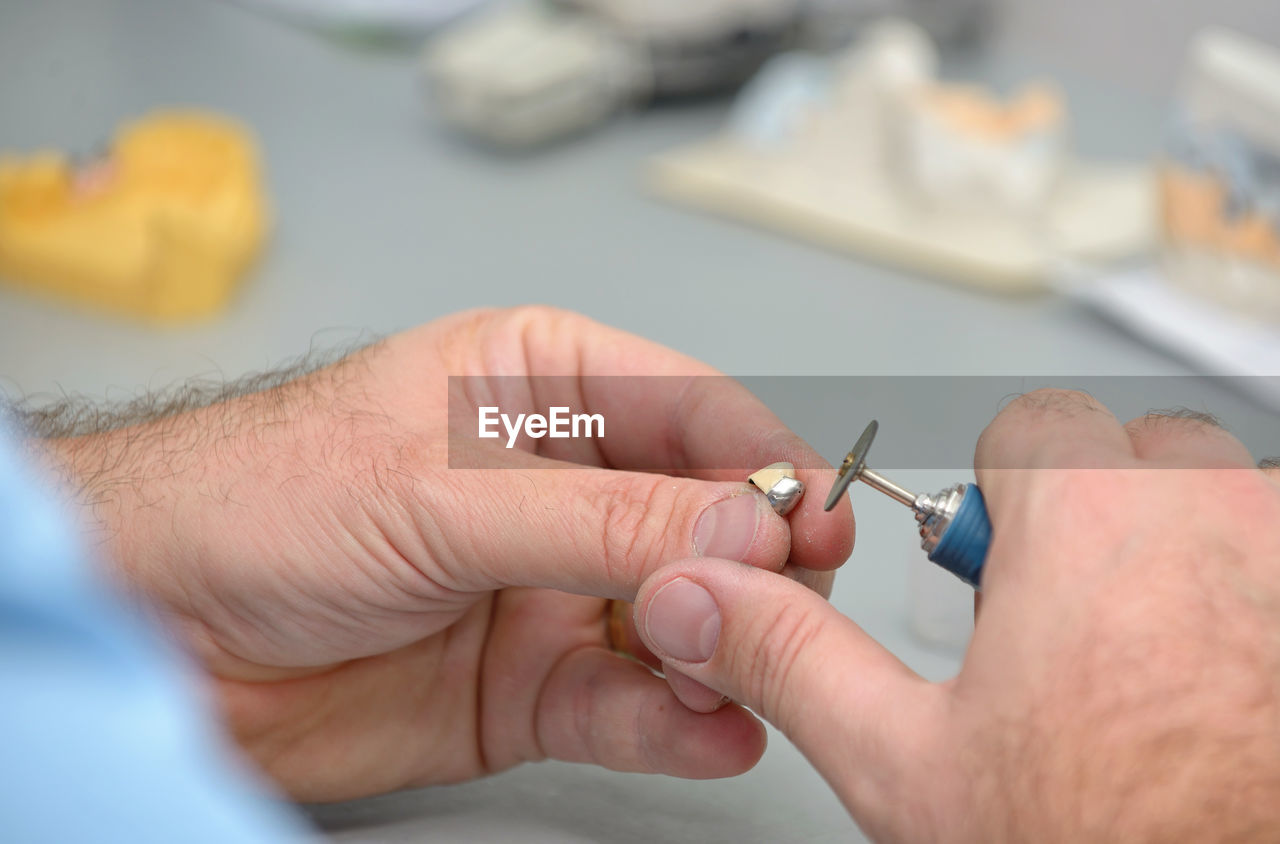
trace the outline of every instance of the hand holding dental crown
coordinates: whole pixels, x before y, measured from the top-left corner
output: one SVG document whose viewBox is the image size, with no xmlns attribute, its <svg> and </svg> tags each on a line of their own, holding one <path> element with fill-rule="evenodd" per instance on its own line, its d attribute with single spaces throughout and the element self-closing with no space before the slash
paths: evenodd
<svg viewBox="0 0 1280 844">
<path fill-rule="evenodd" d="M 675 671 L 657 677 L 635 660 L 659 664 L 626 625 L 615 631 L 608 599 L 631 600 L 644 577 L 673 560 L 712 556 L 798 575 L 824 593 L 853 543 L 852 512 L 823 513 L 820 499 L 801 500 L 799 480 L 825 490 L 835 478 L 822 459 L 740 384 L 695 360 L 571 313 L 544 307 L 464 313 L 407 331 L 289 382 L 204 407 L 193 399 L 178 412 L 110 430 L 40 440 L 36 446 L 81 492 L 88 524 L 101 525 L 101 552 L 142 599 L 159 608 L 206 669 L 227 723 L 247 751 L 295 799 L 325 801 L 469 779 L 546 757 L 697 778 L 729 776 L 750 768 L 764 750 L 764 729 L 748 711 Z M 563 403 L 591 416 L 586 437 L 540 438 L 476 437 L 478 410 L 491 407 L 527 420 L 549 373 L 568 389 Z M 747 484 L 744 469 L 779 460 L 802 468 L 776 472 L 763 492 Z M 665 378 L 584 378 L 627 372 Z M 781 518 L 765 494 L 793 508 Z M 37 414 L 46 423 L 73 415 Z"/>
</svg>

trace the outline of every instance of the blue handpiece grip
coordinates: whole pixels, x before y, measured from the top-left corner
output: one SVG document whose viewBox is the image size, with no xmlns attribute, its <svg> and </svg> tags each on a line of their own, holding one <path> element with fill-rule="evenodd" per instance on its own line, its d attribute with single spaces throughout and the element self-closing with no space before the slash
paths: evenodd
<svg viewBox="0 0 1280 844">
<path fill-rule="evenodd" d="M 931 561 L 954 574 L 975 589 L 980 588 L 981 576 L 991 539 L 991 526 L 981 491 L 975 484 L 968 484 L 963 497 L 955 515 L 929 556 Z"/>
</svg>

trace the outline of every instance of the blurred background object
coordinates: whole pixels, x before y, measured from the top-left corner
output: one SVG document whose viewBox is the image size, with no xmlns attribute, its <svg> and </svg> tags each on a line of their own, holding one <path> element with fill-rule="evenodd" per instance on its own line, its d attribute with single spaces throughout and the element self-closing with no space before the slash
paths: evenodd
<svg viewBox="0 0 1280 844">
<path fill-rule="evenodd" d="M 598 21 L 583 15 L 568 14 L 540 3 L 520 3 L 465 22 L 429 47 L 423 61 L 425 80 L 440 116 L 453 126 L 501 146 L 523 146 L 541 143 L 594 125 L 622 106 L 644 82 L 649 69 L 642 56 Z"/>
<path fill-rule="evenodd" d="M 1160 172 L 1163 267 L 1171 282 L 1247 313 L 1280 320 L 1280 50 L 1222 28 L 1200 33 L 1190 48 L 1173 135 Z"/>
<path fill-rule="evenodd" d="M 104 153 L 79 163 L 52 151 L 24 157 L 0 157 L 0 276 L 16 284 L 87 305 L 159 321 L 204 317 L 222 307 L 260 248 L 270 222 L 260 180 L 256 144 L 244 126 L 206 111 L 163 111 L 124 125 Z"/>
<path fill-rule="evenodd" d="M 1168 97 L 1176 87 L 1188 46 L 1197 32 L 1208 26 L 1225 27 L 1273 44 L 1280 43 L 1280 17 L 1274 0 L 1073 0 L 1069 3 L 1047 3 L 1040 0 L 995 0 L 998 12 L 991 18 L 993 50 L 1032 56 L 1045 68 L 1085 69 L 1096 78 L 1134 90 Z M 936 0 L 943 6 L 948 0 Z"/>
<path fill-rule="evenodd" d="M 648 77 L 638 94 L 652 96 L 688 96 L 727 90 L 749 77 L 765 59 L 793 43 L 805 6 L 798 0 L 704 0 L 695 4 L 679 0 L 558 0 L 561 6 L 601 21 L 630 48 L 642 52 L 647 60 Z"/>
<path fill-rule="evenodd" d="M 1059 279 L 1060 290 L 1084 302 L 1140 338 L 1191 364 L 1198 371 L 1232 376 L 1234 384 L 1268 407 L 1280 411 L 1280 283 L 1280 49 L 1219 26 L 1200 31 L 1190 44 L 1170 113 L 1165 149 L 1158 156 L 1160 252 L 1152 264 L 1115 273 L 1094 272 Z"/>
<path fill-rule="evenodd" d="M 567 136 L 598 123 L 625 105 L 730 91 L 752 76 L 771 56 L 799 46 L 829 50 L 845 45 L 861 25 L 891 10 L 913 12 L 936 37 L 949 41 L 974 40 L 982 33 L 988 0 L 786 0 L 524 0 L 502 5 L 443 34 L 425 47 L 421 65 L 425 83 L 446 122 L 472 135 L 502 147 L 532 146 Z"/>
<path fill-rule="evenodd" d="M 932 208 L 982 212 L 998 209 L 1007 213 L 1035 214 L 1049 202 L 1059 182 L 1068 152 L 1066 106 L 1056 89 L 1045 83 L 1028 84 L 1005 101 L 978 85 L 924 85 L 898 102 L 896 135 L 901 144 L 899 163 L 903 187 Z"/>
<path fill-rule="evenodd" d="M 1069 148 L 1065 98 L 1048 84 L 1032 85 L 1007 98 L 979 85 L 939 80 L 937 50 L 923 29 L 904 20 L 886 19 L 867 26 L 855 46 L 831 60 L 785 55 L 766 66 L 737 101 L 725 131 L 714 139 L 658 157 L 653 172 L 654 187 L 665 197 L 827 245 L 993 291 L 1008 292 L 1044 291 L 1062 261 L 1109 261 L 1138 254 L 1150 247 L 1153 227 L 1151 179 L 1146 164 L 1103 164 L 1078 160 Z"/>
<path fill-rule="evenodd" d="M 420 37 L 485 4 L 491 0 L 225 0 L 279 18 L 336 34 L 381 36 L 393 39 Z"/>
</svg>

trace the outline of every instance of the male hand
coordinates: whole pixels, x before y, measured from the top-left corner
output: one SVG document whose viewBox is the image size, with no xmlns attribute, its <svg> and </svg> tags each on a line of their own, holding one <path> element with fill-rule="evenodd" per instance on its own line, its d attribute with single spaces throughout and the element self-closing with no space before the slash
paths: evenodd
<svg viewBox="0 0 1280 844">
<path fill-rule="evenodd" d="M 692 359 L 574 315 L 542 308 L 460 314 L 396 336 L 288 384 L 100 434 L 38 443 L 83 492 L 109 558 L 135 590 L 158 607 L 214 677 L 223 713 L 241 744 L 294 798 L 313 801 L 344 799 L 403 787 L 460 781 L 546 757 L 697 778 L 733 775 L 751 767 L 764 749 L 764 730 L 748 711 L 674 672 L 665 680 L 606 646 L 605 599 L 631 600 L 641 580 L 665 563 L 695 555 L 723 557 L 778 572 L 789 560 L 821 588 L 852 548 L 852 513 L 822 514 L 820 496 L 809 498 L 785 521 L 733 469 L 791 460 L 806 484 L 823 490 L 835 477 L 829 467 L 744 389 Z M 498 440 L 455 440 L 454 465 L 517 467 L 485 470 L 449 468 L 449 407 L 474 426 L 477 406 L 494 405 L 511 414 L 545 408 L 547 400 L 606 417 L 607 437 L 598 440 L 524 439 L 517 453 Z M 672 379 L 580 379 L 592 375 L 668 375 Z M 571 386 L 568 394 L 545 396 L 547 384 Z"/>
<path fill-rule="evenodd" d="M 979 440 L 975 464 L 993 524 L 993 540 L 983 577 L 981 612 L 960 675 L 943 685 L 925 682 L 820 598 L 771 573 L 729 562 L 682 563 L 661 569 L 644 582 L 636 607 L 639 631 L 654 653 L 685 674 L 746 704 L 790 736 L 830 783 L 863 828 L 876 839 L 907 841 L 1072 841 L 1280 840 L 1280 530 L 1280 486 L 1256 468 L 1244 446 L 1206 417 L 1154 414 L 1123 425 L 1087 395 L 1046 390 L 1021 397 L 999 415 Z"/>
</svg>

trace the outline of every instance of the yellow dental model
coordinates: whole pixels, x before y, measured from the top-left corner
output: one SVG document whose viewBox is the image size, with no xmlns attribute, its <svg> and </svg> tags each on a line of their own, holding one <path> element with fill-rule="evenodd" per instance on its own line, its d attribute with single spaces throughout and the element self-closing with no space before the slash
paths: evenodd
<svg viewBox="0 0 1280 844">
<path fill-rule="evenodd" d="M 64 299 L 157 321 L 174 321 L 208 315 L 223 306 L 261 246 L 269 225 L 255 144 L 245 128 L 222 117 L 198 111 L 157 112 L 121 128 L 106 156 L 79 167 L 60 154 L 45 151 L 23 159 L 0 155 L 0 278 L 26 288 L 51 293 Z"/>
</svg>

